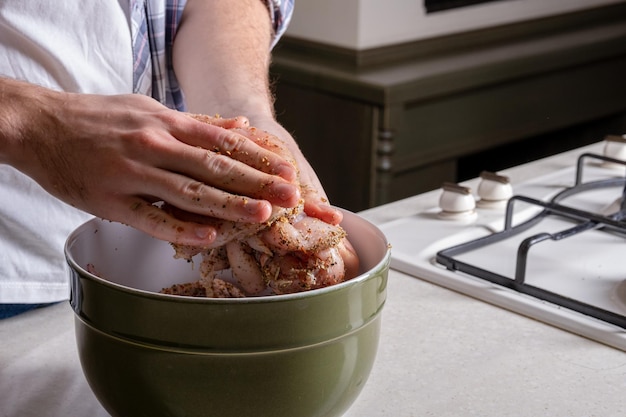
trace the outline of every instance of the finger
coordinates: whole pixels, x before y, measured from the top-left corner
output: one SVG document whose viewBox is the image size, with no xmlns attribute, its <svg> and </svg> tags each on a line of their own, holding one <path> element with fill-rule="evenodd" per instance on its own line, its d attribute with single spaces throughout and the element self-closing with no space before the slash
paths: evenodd
<svg viewBox="0 0 626 417">
<path fill-rule="evenodd" d="M 305 199 L 304 210 L 307 215 L 313 217 L 317 218 L 322 221 L 329 224 L 334 225 L 339 225 L 343 219 L 343 213 L 339 210 L 327 204 L 313 201 L 309 201 Z"/>
<path fill-rule="evenodd" d="M 300 201 L 300 190 L 297 184 L 288 182 L 279 177 L 258 171 L 251 167 L 221 154 L 196 148 L 178 151 L 187 153 L 163 162 L 160 170 L 149 170 L 143 174 L 148 187 L 154 195 L 164 198 L 174 198 L 178 195 L 185 200 L 191 200 L 205 206 L 212 203 L 222 205 L 227 203 L 226 199 L 235 195 L 249 197 L 255 199 L 264 200 L 282 207 L 294 207 Z"/>
<path fill-rule="evenodd" d="M 288 181 L 295 181 L 297 177 L 297 170 L 292 162 L 279 154 L 264 148 L 240 133 L 246 129 L 227 129 L 217 126 L 190 120 L 191 124 L 176 124 L 180 130 L 175 130 L 173 133 L 176 138 L 183 142 L 222 154 L 246 164 L 256 169 L 269 174 L 280 176 Z"/>
<path fill-rule="evenodd" d="M 244 128 L 249 126 L 249 119 L 244 116 L 238 116 L 231 118 L 223 118 L 219 115 L 211 116 L 201 114 L 197 114 L 185 113 L 189 116 L 199 121 L 209 124 L 221 127 L 227 129 L 240 128 Z"/>
<path fill-rule="evenodd" d="M 266 200 L 253 199 L 248 197 L 231 194 L 213 187 L 209 187 L 202 183 L 190 181 L 188 186 L 181 192 L 176 192 L 169 189 L 163 189 L 161 192 L 157 191 L 164 201 L 183 210 L 200 215 L 212 217 L 238 222 L 247 222 L 260 223 L 268 220 L 272 212 L 272 205 Z"/>
<path fill-rule="evenodd" d="M 309 186 L 302 186 L 302 197 L 304 201 L 304 212 L 309 216 L 317 218 L 332 225 L 339 225 L 343 219 L 343 213 L 337 208 L 331 206 L 325 196 L 321 196 L 318 190 Z"/>
<path fill-rule="evenodd" d="M 176 244 L 198 246 L 202 247 L 207 246 L 216 239 L 217 234 L 216 230 L 213 226 L 181 220 L 174 217 L 165 211 L 138 197 L 130 197 L 123 202 L 124 206 L 121 210 L 118 215 L 107 216 L 113 221 L 119 221 L 144 232 L 156 238 Z"/>
<path fill-rule="evenodd" d="M 183 210 L 197 214 L 239 222 L 252 222 L 257 223 L 267 221 L 272 213 L 272 204 L 283 207 L 294 207 L 300 200 L 299 190 L 296 185 L 284 182 L 283 183 L 275 182 L 262 188 L 258 194 L 266 196 L 268 198 L 258 198 L 250 193 L 233 193 L 220 188 L 212 186 L 184 175 L 157 169 L 146 170 L 143 176 L 144 180 L 141 185 L 137 185 L 134 189 L 142 189 L 142 193 L 148 196 L 154 196 Z M 127 188 L 127 192 L 132 192 L 133 188 Z"/>
<path fill-rule="evenodd" d="M 263 148 L 279 155 L 297 167 L 295 159 L 284 143 L 276 136 L 269 133 L 269 132 L 253 127 L 248 127 L 246 128 L 237 128 L 231 129 L 243 136 L 254 141 L 255 143 Z"/>
</svg>

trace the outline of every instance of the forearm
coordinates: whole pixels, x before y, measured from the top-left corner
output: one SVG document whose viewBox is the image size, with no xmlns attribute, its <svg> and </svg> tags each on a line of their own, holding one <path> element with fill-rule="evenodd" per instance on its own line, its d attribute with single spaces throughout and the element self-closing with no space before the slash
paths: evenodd
<svg viewBox="0 0 626 417">
<path fill-rule="evenodd" d="M 234 2 L 195 0 L 188 0 L 177 35 L 174 47 L 174 66 L 177 77 L 185 95 L 188 107 L 191 112 L 211 114 L 219 113 L 224 116 L 246 115 L 254 123 L 254 119 L 272 118 L 273 114 L 272 100 L 268 85 L 268 71 L 270 59 L 271 26 L 268 12 L 262 0 L 241 0 Z"/>
<path fill-rule="evenodd" d="M 306 160 L 294 139 L 274 118 L 273 99 L 269 89 L 270 46 L 272 37 L 271 17 L 262 0 L 240 0 L 228 2 L 203 0 L 188 0 L 174 46 L 174 68 L 190 111 L 208 114 L 219 114 L 230 117 L 241 115 L 248 117 L 251 125 L 270 132 L 283 141 L 297 161 L 307 213 L 336 225 L 341 219 L 341 213 L 327 207 L 326 195 L 315 173 Z"/>
<path fill-rule="evenodd" d="M 35 134 L 34 130 L 47 119 L 46 111 L 54 108 L 53 102 L 63 94 L 31 84 L 7 78 L 0 77 L 0 163 L 11 165 L 19 169 L 23 169 L 27 160 L 25 153 L 25 138 Z"/>
<path fill-rule="evenodd" d="M 181 113 L 168 109 L 149 97 L 134 94 L 109 96 L 57 92 L 30 84 L 0 79 L 0 96 L 3 106 L 0 110 L 0 163 L 9 164 L 30 177 L 49 193 L 70 205 L 103 218 L 128 224 L 162 239 L 183 244 L 205 244 L 215 237 L 215 228 L 174 217 L 152 205 L 156 201 L 164 201 L 187 212 L 234 221 L 263 222 L 271 215 L 273 205 L 292 207 L 299 201 L 299 190 L 291 183 L 296 176 L 292 165 L 278 155 L 235 133 L 231 128 L 242 127 L 239 121 L 232 119 L 210 120 L 210 124 L 199 122 Z M 230 157 L 225 157 L 212 149 L 222 150 Z"/>
</svg>

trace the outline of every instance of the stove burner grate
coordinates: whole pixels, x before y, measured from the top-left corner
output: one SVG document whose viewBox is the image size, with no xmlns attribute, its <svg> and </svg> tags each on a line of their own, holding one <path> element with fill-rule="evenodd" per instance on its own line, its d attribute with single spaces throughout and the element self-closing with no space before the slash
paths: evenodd
<svg viewBox="0 0 626 417">
<path fill-rule="evenodd" d="M 533 297 L 621 327 L 626 329 L 626 317 L 617 313 L 526 283 L 526 269 L 529 251 L 538 244 L 545 241 L 558 241 L 589 230 L 596 230 L 615 233 L 626 236 L 626 178 L 614 178 L 587 182 L 583 182 L 585 162 L 590 158 L 618 165 L 626 165 L 625 161 L 590 153 L 586 153 L 579 156 L 577 163 L 575 185 L 563 190 L 547 202 L 523 196 L 513 196 L 507 204 L 503 230 L 498 232 L 439 251 L 436 256 L 436 262 L 444 266 L 451 271 L 459 271 Z M 504 240 L 528 230 L 548 216 L 558 216 L 571 222 L 574 226 L 555 233 L 538 233 L 524 239 L 518 247 L 515 274 L 512 278 L 482 268 L 460 260 L 458 256 Z M 566 198 L 579 193 L 606 187 L 622 187 L 622 196 L 619 211 L 609 215 L 603 215 L 560 204 Z M 514 207 L 517 201 L 540 207 L 539 213 L 530 219 L 513 226 Z"/>
</svg>

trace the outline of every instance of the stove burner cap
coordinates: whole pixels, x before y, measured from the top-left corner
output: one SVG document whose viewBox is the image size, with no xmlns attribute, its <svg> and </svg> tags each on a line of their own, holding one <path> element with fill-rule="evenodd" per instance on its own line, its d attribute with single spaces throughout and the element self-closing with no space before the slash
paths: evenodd
<svg viewBox="0 0 626 417">
<path fill-rule="evenodd" d="M 480 175 L 481 180 L 477 191 L 479 199 L 477 205 L 482 208 L 499 208 L 503 207 L 513 194 L 512 186 L 508 177 L 500 175 L 487 171 L 483 171 Z"/>
<path fill-rule="evenodd" d="M 475 206 L 476 208 L 476 202 L 470 188 L 458 184 L 450 183 L 444 183 L 442 187 L 442 193 L 439 200 L 439 206 L 441 210 L 439 214 L 439 218 L 450 220 L 466 220 L 476 217 Z"/>
<path fill-rule="evenodd" d="M 626 135 L 607 135 L 604 140 L 604 145 L 603 152 L 604 156 L 612 158 L 626 161 Z M 602 163 L 603 167 L 614 169 L 624 170 L 626 166 L 624 165 L 606 161 Z"/>
</svg>

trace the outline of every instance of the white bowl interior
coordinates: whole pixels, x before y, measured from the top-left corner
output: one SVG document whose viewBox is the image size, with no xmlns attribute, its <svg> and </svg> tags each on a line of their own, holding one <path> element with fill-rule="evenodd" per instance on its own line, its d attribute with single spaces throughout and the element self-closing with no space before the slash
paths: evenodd
<svg viewBox="0 0 626 417">
<path fill-rule="evenodd" d="M 133 228 L 117 223 L 96 219 L 92 219 L 75 230 L 68 239 L 66 247 L 68 258 L 86 271 L 91 264 L 96 274 L 112 282 L 129 287 L 146 291 L 157 292 L 166 287 L 176 284 L 199 280 L 199 259 L 191 263 L 184 260 L 173 258 L 174 251 L 169 243 L 151 237 Z M 362 274 L 370 270 L 380 263 L 387 251 L 387 241 L 383 233 L 376 227 L 354 213 L 344 211 L 344 219 L 341 225 L 345 230 L 360 259 L 360 273 Z"/>
</svg>

